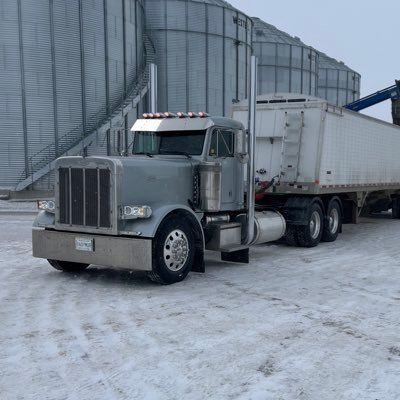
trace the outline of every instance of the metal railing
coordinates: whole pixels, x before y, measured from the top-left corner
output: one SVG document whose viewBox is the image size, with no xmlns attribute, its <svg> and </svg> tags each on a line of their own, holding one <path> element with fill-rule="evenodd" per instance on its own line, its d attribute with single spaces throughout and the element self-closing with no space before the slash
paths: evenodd
<svg viewBox="0 0 400 400">
<path fill-rule="evenodd" d="M 107 116 L 104 109 L 98 111 L 83 123 L 74 128 L 62 136 L 58 138 L 58 144 L 56 141 L 51 143 L 28 158 L 28 171 L 25 167 L 20 176 L 15 190 L 22 190 L 32 184 L 43 176 L 51 172 L 54 167 L 53 162 L 59 157 L 63 155 L 76 155 L 83 154 L 89 145 L 85 143 L 85 139 L 94 133 L 97 133 L 100 128 L 106 125 L 112 128 L 114 121 L 121 121 L 130 110 L 136 106 L 138 97 L 140 101 L 146 92 L 147 92 L 150 78 L 150 66 L 155 60 L 155 51 L 154 46 L 150 38 L 145 34 L 143 40 L 146 53 L 144 67 L 137 80 L 133 83 L 131 88 L 126 97 L 122 99 L 116 107 Z M 69 154 L 70 149 L 75 149 L 74 154 Z M 132 105 L 129 111 L 124 111 Z M 88 127 L 84 132 L 84 126 Z M 77 147 L 82 144 L 81 148 Z M 39 173 L 41 170 L 43 174 Z"/>
</svg>

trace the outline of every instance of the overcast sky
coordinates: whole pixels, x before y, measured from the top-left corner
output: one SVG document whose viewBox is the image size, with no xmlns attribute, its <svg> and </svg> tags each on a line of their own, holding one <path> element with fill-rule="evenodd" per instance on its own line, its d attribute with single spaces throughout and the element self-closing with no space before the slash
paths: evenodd
<svg viewBox="0 0 400 400">
<path fill-rule="evenodd" d="M 250 16 L 256 16 L 290 34 L 301 38 L 303 42 L 343 62 L 361 74 L 361 97 L 395 84 L 394 79 L 400 79 L 400 0 L 337 0 L 333 1 L 309 0 L 273 0 L 227 0 L 234 6 Z M 388 101 L 363 111 L 367 114 L 392 122 L 391 113 L 391 103 Z"/>
</svg>

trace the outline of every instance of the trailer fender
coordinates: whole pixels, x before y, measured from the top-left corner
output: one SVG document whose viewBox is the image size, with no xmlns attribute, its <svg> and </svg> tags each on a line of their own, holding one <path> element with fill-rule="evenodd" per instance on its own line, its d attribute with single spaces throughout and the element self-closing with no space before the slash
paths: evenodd
<svg viewBox="0 0 400 400">
<path fill-rule="evenodd" d="M 315 203 L 318 203 L 322 209 L 322 210 L 325 215 L 325 206 L 321 198 L 317 197 L 290 197 L 286 202 L 283 208 L 283 214 L 288 225 L 307 225 L 309 222 L 308 217 L 308 213 L 309 207 Z"/>
</svg>

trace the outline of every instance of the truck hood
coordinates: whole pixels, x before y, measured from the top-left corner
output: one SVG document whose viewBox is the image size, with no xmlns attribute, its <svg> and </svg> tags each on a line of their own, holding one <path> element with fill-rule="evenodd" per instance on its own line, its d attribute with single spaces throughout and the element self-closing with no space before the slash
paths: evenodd
<svg viewBox="0 0 400 400">
<path fill-rule="evenodd" d="M 160 157 L 134 156 L 136 157 L 122 158 L 118 159 L 122 165 L 120 181 L 120 198 L 123 205 L 148 205 L 152 207 L 157 206 L 157 204 L 188 204 L 188 199 L 192 199 L 193 195 L 193 170 L 198 161 L 191 159 L 171 157 Z"/>
<path fill-rule="evenodd" d="M 56 225 L 56 229 L 78 231 L 82 229 L 86 232 L 104 233 L 116 235 L 121 231 L 139 231 L 145 237 L 153 237 L 158 224 L 157 213 L 163 209 L 189 208 L 188 200 L 193 200 L 193 182 L 194 170 L 199 161 L 181 156 L 150 156 L 119 157 L 92 156 L 83 158 L 78 156 L 60 157 L 56 163 L 56 171 L 56 201 L 59 206 L 55 216 L 61 220 Z M 125 206 L 150 206 L 153 212 L 154 218 L 143 220 L 134 220 L 124 221 L 119 218 L 119 211 Z M 86 225 L 83 221 L 87 221 L 88 215 L 93 219 L 100 220 L 100 226 Z M 97 169 L 97 184 L 93 179 L 93 173 Z M 104 199 L 108 199 L 103 193 L 109 193 L 109 202 Z M 107 226 L 107 218 L 110 214 L 110 224 Z M 79 170 L 87 170 L 86 174 Z M 75 221 L 70 224 L 70 220 Z"/>
</svg>

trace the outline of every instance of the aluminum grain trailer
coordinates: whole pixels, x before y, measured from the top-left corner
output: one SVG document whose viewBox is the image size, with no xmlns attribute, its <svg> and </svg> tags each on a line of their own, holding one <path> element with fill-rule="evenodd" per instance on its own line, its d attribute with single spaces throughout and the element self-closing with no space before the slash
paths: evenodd
<svg viewBox="0 0 400 400">
<path fill-rule="evenodd" d="M 400 218 L 399 196 L 400 192 L 400 127 L 371 117 L 329 104 L 326 100 L 294 94 L 274 94 L 257 98 L 256 131 L 255 177 L 258 184 L 257 204 L 261 208 L 269 207 L 281 211 L 287 222 L 286 238 L 289 244 L 310 247 L 317 245 L 320 241 L 334 241 L 340 232 L 342 223 L 355 222 L 360 214 L 385 211 L 391 209 L 394 218 Z M 234 107 L 232 118 L 246 125 L 247 115 L 247 101 L 243 101 Z"/>
</svg>

